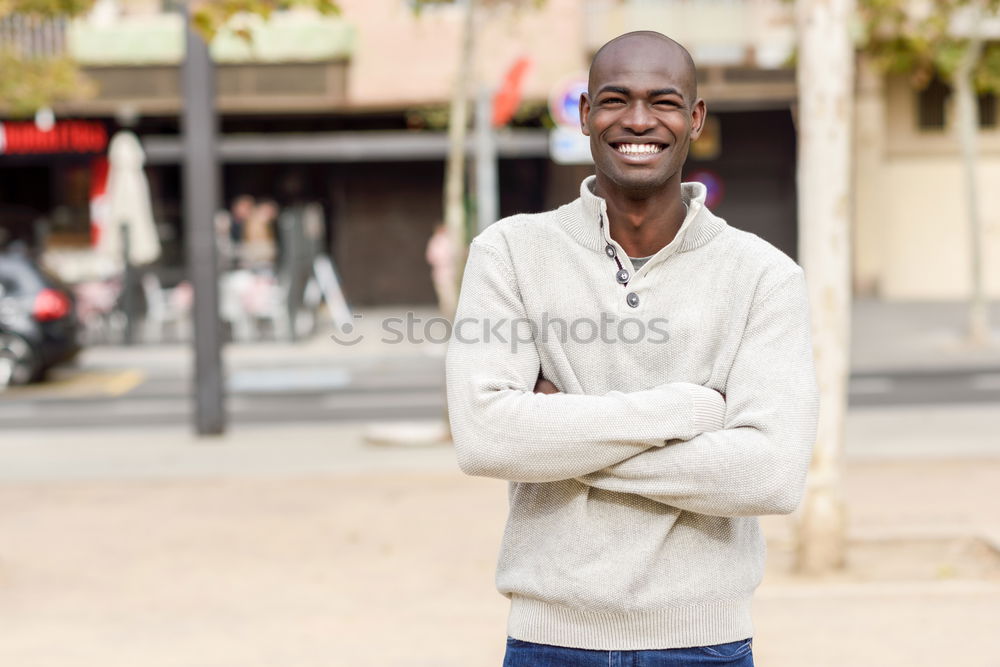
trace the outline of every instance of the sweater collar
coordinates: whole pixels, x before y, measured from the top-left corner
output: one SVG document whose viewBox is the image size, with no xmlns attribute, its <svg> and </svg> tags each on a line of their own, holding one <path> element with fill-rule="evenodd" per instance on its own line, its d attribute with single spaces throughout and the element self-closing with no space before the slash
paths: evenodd
<svg viewBox="0 0 1000 667">
<path fill-rule="evenodd" d="M 562 222 L 567 232 L 581 244 L 596 251 L 604 252 L 607 245 L 611 244 L 621 253 L 621 247 L 610 237 L 606 201 L 592 192 L 597 180 L 592 174 L 581 183 L 579 199 L 575 202 L 580 208 L 574 206 L 564 207 Z M 712 214 L 705 205 L 707 189 L 704 184 L 697 182 L 688 182 L 681 185 L 682 198 L 688 208 L 685 219 L 673 240 L 655 255 L 689 251 L 707 243 L 726 226 L 725 221 Z M 600 223 L 603 217 L 604 222 L 603 229 Z"/>
</svg>

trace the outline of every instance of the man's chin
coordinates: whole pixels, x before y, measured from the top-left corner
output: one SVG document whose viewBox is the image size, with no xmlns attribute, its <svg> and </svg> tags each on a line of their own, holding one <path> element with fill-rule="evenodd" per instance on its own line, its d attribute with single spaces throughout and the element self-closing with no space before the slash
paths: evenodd
<svg viewBox="0 0 1000 667">
<path fill-rule="evenodd" d="M 617 174 L 609 179 L 617 191 L 629 198 L 646 198 L 664 191 L 670 178 L 660 174 L 650 174 L 642 176 L 635 174 Z"/>
</svg>

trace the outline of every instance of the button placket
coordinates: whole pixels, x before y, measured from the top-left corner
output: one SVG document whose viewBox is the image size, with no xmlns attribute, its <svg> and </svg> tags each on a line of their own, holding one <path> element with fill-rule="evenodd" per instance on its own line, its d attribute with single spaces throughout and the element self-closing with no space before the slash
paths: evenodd
<svg viewBox="0 0 1000 667">
<path fill-rule="evenodd" d="M 616 248 L 611 243 L 606 241 L 605 252 L 609 257 L 615 261 L 618 269 L 615 274 L 615 280 L 625 288 L 631 278 L 630 273 L 622 264 L 617 254 Z M 602 214 L 599 220 L 601 230 L 603 235 L 604 229 L 604 219 Z"/>
<path fill-rule="evenodd" d="M 605 251 L 608 257 L 614 260 L 618 269 L 615 274 L 615 281 L 623 287 L 627 287 L 629 282 L 633 277 L 629 270 L 624 267 L 617 254 L 616 248 L 612 244 L 606 240 Z M 637 308 L 639 304 L 639 298 L 636 292 L 632 291 L 627 294 L 625 298 L 626 304 L 632 308 Z M 604 231 L 604 219 L 602 214 L 600 217 L 600 227 L 603 234 Z"/>
</svg>

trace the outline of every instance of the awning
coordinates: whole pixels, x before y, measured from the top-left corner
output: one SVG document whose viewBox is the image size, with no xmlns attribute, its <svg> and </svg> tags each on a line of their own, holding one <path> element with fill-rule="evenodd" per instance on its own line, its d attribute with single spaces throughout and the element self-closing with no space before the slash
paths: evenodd
<svg viewBox="0 0 1000 667">
<path fill-rule="evenodd" d="M 219 160 L 224 163 L 240 163 L 311 162 L 318 163 L 363 162 L 437 161 L 445 159 L 448 147 L 447 132 L 379 131 L 312 133 L 232 134 L 219 137 Z M 522 129 L 497 132 L 498 155 L 502 158 L 547 158 L 549 154 L 548 129 Z M 141 139 L 149 164 L 179 164 L 182 160 L 182 146 L 180 136 L 147 136 Z M 467 150 L 471 153 L 475 148 L 471 138 L 467 143 Z"/>
</svg>

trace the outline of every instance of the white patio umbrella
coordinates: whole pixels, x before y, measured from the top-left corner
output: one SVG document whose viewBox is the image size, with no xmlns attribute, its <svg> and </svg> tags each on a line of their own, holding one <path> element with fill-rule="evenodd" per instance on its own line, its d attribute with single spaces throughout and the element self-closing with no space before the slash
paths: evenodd
<svg viewBox="0 0 1000 667">
<path fill-rule="evenodd" d="M 149 187 L 143 168 L 145 157 L 139 141 L 134 133 L 127 131 L 118 131 L 110 141 L 106 217 L 98 242 L 97 251 L 117 260 L 123 257 L 122 236 L 122 227 L 127 225 L 129 238 L 129 263 L 134 266 L 149 264 L 160 256 L 161 246 L 152 214 Z"/>
</svg>

